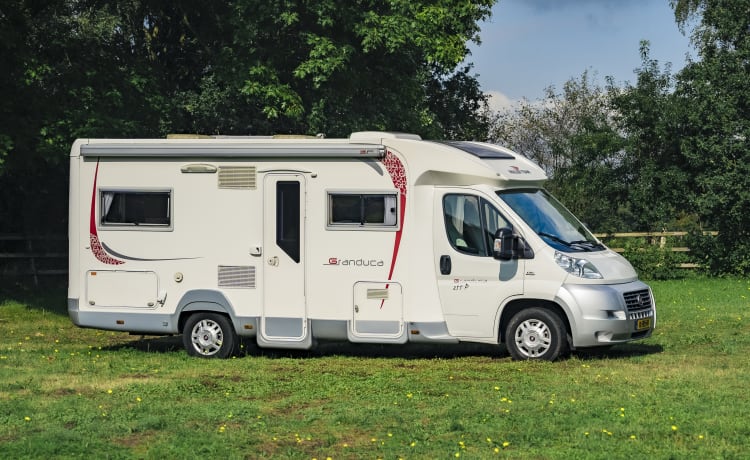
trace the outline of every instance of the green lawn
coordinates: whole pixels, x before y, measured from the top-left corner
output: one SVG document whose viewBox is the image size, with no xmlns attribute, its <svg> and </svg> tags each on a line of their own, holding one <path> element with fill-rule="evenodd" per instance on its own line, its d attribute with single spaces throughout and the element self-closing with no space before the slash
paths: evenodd
<svg viewBox="0 0 750 460">
<path fill-rule="evenodd" d="M 177 337 L 141 339 L 123 334 L 75 328 L 66 317 L 64 293 L 49 300 L 4 300 L 0 314 L 0 458 L 333 458 L 624 458 L 747 458 L 750 454 L 750 396 L 750 280 L 691 280 L 653 282 L 658 311 L 657 330 L 649 340 L 613 348 L 606 356 L 576 356 L 557 362 L 512 362 L 504 350 L 485 346 L 364 346 L 325 344 L 311 353 L 269 351 L 225 361 L 188 358 Z"/>
</svg>

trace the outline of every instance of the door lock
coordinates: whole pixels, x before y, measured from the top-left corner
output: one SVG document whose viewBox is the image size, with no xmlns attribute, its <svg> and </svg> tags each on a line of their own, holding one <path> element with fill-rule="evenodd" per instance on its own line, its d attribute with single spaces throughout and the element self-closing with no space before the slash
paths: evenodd
<svg viewBox="0 0 750 460">
<path fill-rule="evenodd" d="M 278 266 L 279 264 L 279 260 L 278 256 L 273 256 L 268 260 L 268 264 L 272 266 Z"/>
</svg>

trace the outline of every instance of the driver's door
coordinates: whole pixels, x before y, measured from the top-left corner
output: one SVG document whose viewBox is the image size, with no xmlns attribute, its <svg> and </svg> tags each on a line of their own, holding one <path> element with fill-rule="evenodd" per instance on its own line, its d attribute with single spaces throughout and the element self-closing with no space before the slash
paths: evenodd
<svg viewBox="0 0 750 460">
<path fill-rule="evenodd" d="M 442 307 L 449 332 L 451 336 L 494 339 L 498 337 L 498 308 L 509 298 L 522 295 L 524 288 L 524 261 L 517 259 L 506 261 L 495 260 L 492 256 L 494 233 L 498 228 L 511 227 L 510 223 L 489 200 L 472 190 L 462 189 L 439 189 L 435 201 L 435 248 L 437 276 Z"/>
</svg>

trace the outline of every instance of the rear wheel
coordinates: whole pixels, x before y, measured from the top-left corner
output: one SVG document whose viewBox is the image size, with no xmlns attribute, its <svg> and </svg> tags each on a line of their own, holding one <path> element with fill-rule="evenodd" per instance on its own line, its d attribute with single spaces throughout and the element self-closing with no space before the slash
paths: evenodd
<svg viewBox="0 0 750 460">
<path fill-rule="evenodd" d="M 566 332 L 565 327 L 559 315 L 552 311 L 542 308 L 529 308 L 516 313 L 507 324 L 505 332 L 505 340 L 506 346 L 512 358 L 516 360 L 544 360 L 553 361 L 567 351 Z"/>
<path fill-rule="evenodd" d="M 208 312 L 203 312 L 190 315 L 183 329 L 183 343 L 189 355 L 207 358 L 228 358 L 234 353 L 237 342 L 237 338 L 230 322 L 226 317 L 220 314 Z"/>
</svg>

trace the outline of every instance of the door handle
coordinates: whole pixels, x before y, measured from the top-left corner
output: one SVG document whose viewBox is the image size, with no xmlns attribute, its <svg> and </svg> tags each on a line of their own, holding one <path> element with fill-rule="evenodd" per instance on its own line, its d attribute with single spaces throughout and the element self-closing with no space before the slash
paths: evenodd
<svg viewBox="0 0 750 460">
<path fill-rule="evenodd" d="M 278 256 L 273 256 L 268 260 L 268 264 L 271 266 L 278 266 L 279 264 L 279 260 Z"/>
<path fill-rule="evenodd" d="M 440 258 L 440 264 L 439 262 L 440 271 L 442 275 L 449 275 L 451 272 L 452 268 L 452 264 L 451 259 L 449 255 L 442 255 Z"/>
</svg>

